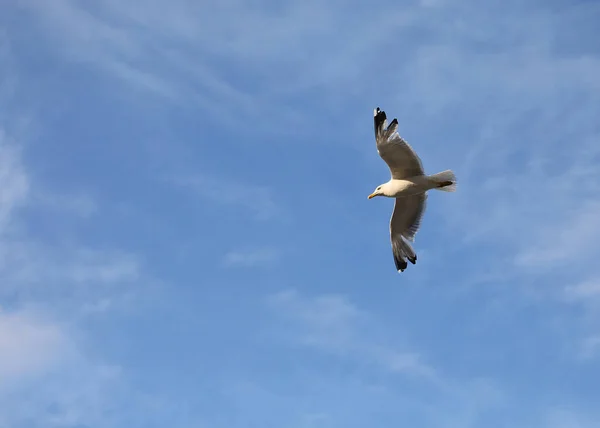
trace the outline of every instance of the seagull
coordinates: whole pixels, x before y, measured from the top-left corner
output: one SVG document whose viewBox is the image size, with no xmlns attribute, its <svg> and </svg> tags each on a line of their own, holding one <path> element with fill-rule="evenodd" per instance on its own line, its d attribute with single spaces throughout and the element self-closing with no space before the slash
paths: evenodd
<svg viewBox="0 0 600 428">
<path fill-rule="evenodd" d="M 395 117 L 387 127 L 386 113 L 378 107 L 374 111 L 374 122 L 376 146 L 380 156 L 387 164 L 391 173 L 391 177 L 389 181 L 377 187 L 367 198 L 371 199 L 379 195 L 395 199 L 394 209 L 390 221 L 390 235 L 393 255 L 396 268 L 398 272 L 403 272 L 408 266 L 407 259 L 414 265 L 417 260 L 417 256 L 411 244 L 420 226 L 421 219 L 425 210 L 427 195 L 427 191 L 434 189 L 449 192 L 456 192 L 456 177 L 450 169 L 431 175 L 425 175 L 420 158 L 406 141 L 397 132 L 398 122 Z"/>
</svg>

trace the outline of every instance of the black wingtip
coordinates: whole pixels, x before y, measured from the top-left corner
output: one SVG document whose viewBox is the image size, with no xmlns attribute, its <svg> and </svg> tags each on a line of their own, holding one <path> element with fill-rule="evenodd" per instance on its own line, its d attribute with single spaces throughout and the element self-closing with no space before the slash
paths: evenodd
<svg viewBox="0 0 600 428">
<path fill-rule="evenodd" d="M 378 107 L 377 106 L 374 110 L 374 117 L 383 117 L 385 120 L 386 116 L 386 113 Z"/>
<path fill-rule="evenodd" d="M 414 265 L 415 265 L 417 260 L 417 256 L 415 254 L 415 256 L 411 258 L 412 257 L 408 257 L 408 260 Z"/>
<path fill-rule="evenodd" d="M 381 108 L 377 107 L 374 111 L 374 123 L 376 131 L 382 132 L 381 131 L 383 130 L 381 128 L 387 118 L 385 112 L 379 109 Z"/>
<path fill-rule="evenodd" d="M 408 265 L 407 261 L 402 258 L 400 258 L 394 257 L 394 260 L 396 268 L 399 272 L 403 272 L 407 267 Z"/>
</svg>

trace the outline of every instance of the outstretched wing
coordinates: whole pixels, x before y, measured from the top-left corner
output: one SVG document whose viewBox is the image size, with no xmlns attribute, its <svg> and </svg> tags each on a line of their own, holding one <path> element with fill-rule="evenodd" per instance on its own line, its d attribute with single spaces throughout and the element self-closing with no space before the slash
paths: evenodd
<svg viewBox="0 0 600 428">
<path fill-rule="evenodd" d="M 408 143 L 400 137 L 397 131 L 398 126 L 398 122 L 396 118 L 393 119 L 389 126 L 387 126 L 386 113 L 377 107 L 374 111 L 374 122 L 376 145 L 380 157 L 385 161 L 389 168 L 393 179 L 402 179 L 425 174 L 419 157 Z"/>
<path fill-rule="evenodd" d="M 411 244 L 420 226 L 421 220 L 425 210 L 427 196 L 426 192 L 418 194 L 399 198 L 396 198 L 394 209 L 390 221 L 390 235 L 392 246 L 392 250 L 397 270 L 402 271 L 407 267 L 406 259 L 415 265 L 417 257 L 415 252 Z"/>
</svg>

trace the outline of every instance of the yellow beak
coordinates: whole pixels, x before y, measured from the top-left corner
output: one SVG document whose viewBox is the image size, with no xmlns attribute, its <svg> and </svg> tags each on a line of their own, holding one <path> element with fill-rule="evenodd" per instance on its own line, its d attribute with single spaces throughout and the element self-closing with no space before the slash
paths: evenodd
<svg viewBox="0 0 600 428">
<path fill-rule="evenodd" d="M 376 196 L 376 193 L 373 193 L 369 195 L 368 198 L 369 199 L 371 199 Z"/>
</svg>

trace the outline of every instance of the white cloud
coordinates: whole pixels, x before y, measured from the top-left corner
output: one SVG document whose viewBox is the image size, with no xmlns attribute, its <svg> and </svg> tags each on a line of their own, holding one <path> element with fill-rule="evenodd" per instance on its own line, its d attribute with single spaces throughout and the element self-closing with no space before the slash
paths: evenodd
<svg viewBox="0 0 600 428">
<path fill-rule="evenodd" d="M 600 356 L 600 334 L 587 337 L 582 341 L 580 353 L 580 357 L 585 360 L 595 359 L 596 357 Z"/>
<path fill-rule="evenodd" d="M 576 305 L 578 310 L 576 319 L 578 320 L 578 327 L 568 333 L 571 340 L 570 346 L 568 346 L 568 353 L 573 355 L 575 360 L 581 362 L 585 362 L 596 359 L 600 354 L 600 331 L 599 327 L 600 321 L 600 278 L 596 275 L 584 275 L 585 279 L 578 283 L 565 286 L 560 297 L 565 304 L 572 305 Z"/>
<path fill-rule="evenodd" d="M 0 388 L 6 388 L 7 383 L 20 378 L 27 378 L 44 373 L 60 363 L 61 359 L 71 351 L 71 344 L 66 334 L 60 326 L 48 321 L 33 313 L 29 313 L 25 311 L 9 312 L 0 309 Z"/>
<path fill-rule="evenodd" d="M 589 301 L 595 298 L 600 298 L 600 280 L 597 278 L 593 279 L 590 279 L 578 284 L 565 287 L 564 296 L 567 301 Z"/>
<path fill-rule="evenodd" d="M 239 250 L 232 250 L 225 255 L 223 261 L 224 265 L 228 267 L 255 267 L 272 265 L 274 263 L 279 259 L 279 252 L 272 248 L 257 248 L 259 249 Z"/>
<path fill-rule="evenodd" d="M 139 263 L 135 257 L 127 253 L 121 253 L 117 251 L 101 251 L 93 250 L 83 247 L 67 247 L 59 248 L 46 246 L 29 242 L 10 241 L 4 244 L 11 247 L 6 251 L 3 263 L 6 277 L 11 280 L 24 283 L 57 282 L 67 282 L 77 284 L 89 282 L 104 284 L 135 281 L 139 279 L 140 273 Z"/>
<path fill-rule="evenodd" d="M 81 242 L 72 242 L 69 246 L 50 244 L 32 235 L 22 215 L 25 210 L 60 210 L 64 216 L 88 216 L 95 207 L 90 199 L 61 194 L 57 199 L 49 193 L 41 193 L 23 164 L 20 149 L 22 145 L 9 136 L 4 125 L 7 115 L 0 118 L 0 299 L 4 306 L 0 308 L 0 427 L 21 427 L 35 425 L 51 427 L 78 426 L 128 426 L 123 402 L 133 406 L 137 394 L 129 389 L 118 367 L 104 363 L 84 350 L 82 340 L 88 339 L 78 327 L 82 317 L 110 310 L 128 301 L 145 278 L 138 258 L 134 255 L 116 250 L 96 250 Z M 0 108 L 4 108 L 5 99 L 0 99 Z"/>
<path fill-rule="evenodd" d="M 98 207 L 94 199 L 90 195 L 84 194 L 78 194 L 74 195 L 70 194 L 61 194 L 49 191 L 40 191 L 39 190 L 33 195 L 31 195 L 32 202 L 30 203 L 39 205 L 41 209 L 46 209 L 58 212 L 64 213 L 66 212 L 75 214 L 85 218 L 90 217 L 96 213 L 98 209 Z"/>
<path fill-rule="evenodd" d="M 567 206 L 563 208 L 562 221 L 544 222 L 538 226 L 536 231 L 539 238 L 517 255 L 517 264 L 527 267 L 546 267 L 567 262 L 586 263 L 600 254 L 600 194 L 599 199 L 583 202 L 577 199 L 577 205 L 572 207 Z M 563 194 L 562 198 L 569 197 Z"/>
<path fill-rule="evenodd" d="M 175 184 L 191 190 L 195 193 L 216 203 L 232 206 L 237 206 L 243 208 L 252 212 L 257 220 L 265 221 L 281 216 L 283 212 L 280 206 L 276 202 L 272 190 L 268 187 L 239 182 L 229 179 L 204 176 L 192 176 L 194 177 L 178 178 L 171 180 Z"/>
<path fill-rule="evenodd" d="M 79 307 L 97 306 L 99 302 L 109 300 L 114 303 L 128 297 L 135 285 L 142 278 L 140 262 L 136 256 L 124 252 L 107 250 L 99 251 L 80 245 L 63 246 L 59 245 L 47 245 L 28 235 L 25 225 L 19 223 L 21 209 L 29 208 L 62 210 L 63 215 L 88 215 L 95 206 L 88 198 L 77 196 L 72 199 L 67 195 L 61 195 L 58 200 L 44 193 L 55 204 L 49 208 L 47 203 L 35 204 L 44 199 L 32 183 L 21 161 L 19 146 L 5 134 L 0 133 L 0 297 L 8 297 L 19 302 L 40 302 L 51 303 L 65 309 L 64 304 L 77 311 Z"/>
<path fill-rule="evenodd" d="M 8 137 L 0 126 L 0 237 L 5 231 L 11 221 L 14 210 L 25 203 L 29 189 L 29 181 L 20 164 L 18 150 L 11 145 Z"/>
<path fill-rule="evenodd" d="M 546 414 L 541 426 L 545 428 L 595 428 L 598 424 L 598 415 L 590 414 L 586 412 L 579 412 L 565 405 L 556 405 L 555 407 L 546 411 Z"/>
<path fill-rule="evenodd" d="M 5 240 L 0 242 L 0 297 L 9 298 L 18 302 L 35 302 L 53 305 L 56 310 L 67 310 L 74 314 L 85 308 L 96 307 L 102 302 L 102 306 L 107 307 L 107 301 L 111 302 L 111 307 L 115 308 L 124 304 L 128 306 L 133 295 L 138 293 L 140 284 L 145 284 L 147 294 L 152 288 L 152 282 L 142 274 L 140 264 L 136 257 L 130 254 L 116 251 L 98 251 L 80 246 L 68 247 L 42 245 L 34 241 Z"/>
<path fill-rule="evenodd" d="M 108 410 L 120 407 L 119 401 L 126 398 L 127 387 L 118 368 L 100 363 L 84 353 L 77 342 L 76 336 L 64 323 L 60 323 L 47 316 L 29 309 L 20 309 L 13 311 L 0 310 L 0 408 L 0 427 L 20 427 L 29 426 L 33 423 L 42 426 L 55 427 L 89 425 L 116 426 Z M 135 396 L 130 390 L 127 397 L 130 404 Z"/>
<path fill-rule="evenodd" d="M 304 132 L 310 116 L 290 103 L 280 102 L 288 96 L 324 87 L 347 85 L 371 72 L 369 64 L 376 61 L 372 46 L 386 43 L 400 28 L 409 25 L 415 18 L 420 7 L 388 8 L 375 11 L 357 1 L 352 7 L 359 13 L 339 16 L 339 1 L 317 2 L 311 1 L 284 5 L 275 12 L 271 8 L 261 9 L 238 0 L 222 3 L 193 3 L 177 0 L 165 7 L 163 3 L 152 1 L 141 11 L 135 2 L 105 0 L 92 9 L 72 0 L 58 0 L 50 6 L 29 0 L 19 4 L 37 19 L 40 28 L 56 48 L 56 53 L 116 77 L 129 88 L 140 89 L 204 108 L 205 114 L 222 123 L 229 123 L 231 106 L 235 106 L 236 113 L 235 122 L 238 126 L 250 125 L 255 129 L 287 135 Z M 255 82 L 255 88 L 242 87 L 237 79 L 227 77 L 223 72 L 224 66 L 229 70 L 243 70 L 243 76 Z M 362 9 L 378 15 L 367 22 L 359 18 Z"/>
<path fill-rule="evenodd" d="M 378 326 L 372 316 L 356 307 L 343 296 L 334 294 L 311 297 L 302 296 L 296 290 L 287 290 L 268 297 L 268 304 L 283 320 L 287 320 L 291 325 L 285 325 L 286 337 L 294 342 L 345 358 L 359 358 L 382 367 L 391 372 L 408 374 L 436 380 L 436 370 L 424 362 L 420 354 L 400 344 L 388 343 L 368 333 L 369 329 L 377 329 Z"/>
<path fill-rule="evenodd" d="M 119 368 L 95 363 L 76 351 L 69 358 L 45 373 L 38 373 L 36 378 L 21 378 L 19 383 L 5 384 L 0 387 L 0 404 L 3 410 L 0 416 L 0 427 L 24 427 L 32 424 L 51 427 L 80 426 L 98 426 L 117 427 L 122 425 L 114 422 L 120 419 L 127 419 L 123 403 L 127 402 L 130 407 L 135 405 L 136 395 L 128 390 L 121 376 Z"/>
<path fill-rule="evenodd" d="M 533 117 L 528 120 L 529 129 L 548 128 L 549 135 L 544 146 L 522 142 L 522 146 L 505 142 L 518 128 L 526 134 L 520 138 L 525 141 L 539 137 L 537 132 L 527 131 L 523 125 L 499 123 L 492 138 L 481 138 L 479 147 L 472 154 L 472 166 L 464 173 L 465 195 L 458 195 L 456 206 L 457 222 L 463 225 L 470 240 L 506 244 L 515 253 L 514 262 L 523 267 L 542 266 L 579 257 L 589 257 L 599 228 L 595 219 L 600 199 L 600 187 L 594 177 L 594 163 L 599 151 L 591 148 L 591 141 L 597 141 L 600 136 L 593 131 L 591 121 L 586 121 L 580 130 L 570 130 L 566 123 L 563 129 L 557 129 L 553 117 L 560 116 L 566 121 L 570 120 L 577 121 L 577 113 L 557 102 L 528 108 L 544 109 L 549 117 Z M 506 121 L 506 115 L 502 113 L 498 121 Z M 532 115 L 523 110 L 521 116 Z M 509 122 L 522 120 L 516 117 Z M 591 95 L 589 103 L 594 102 Z"/>
<path fill-rule="evenodd" d="M 301 296 L 296 290 L 286 290 L 270 296 L 267 301 L 271 307 L 283 316 L 299 321 L 306 327 L 308 331 L 315 335 L 313 339 L 327 346 L 335 342 L 334 338 L 338 338 L 345 342 L 353 332 L 354 325 L 366 316 L 344 297 L 339 295 L 323 295 L 312 298 Z M 318 336 L 322 339 L 316 340 Z"/>
<path fill-rule="evenodd" d="M 383 366 L 388 368 L 392 373 L 407 373 L 436 381 L 438 380 L 436 370 L 432 367 L 424 362 L 422 356 L 416 352 L 400 352 L 391 350 L 384 348 L 379 348 L 375 347 L 371 353 Z"/>
</svg>

